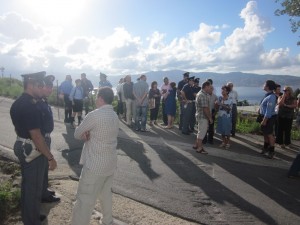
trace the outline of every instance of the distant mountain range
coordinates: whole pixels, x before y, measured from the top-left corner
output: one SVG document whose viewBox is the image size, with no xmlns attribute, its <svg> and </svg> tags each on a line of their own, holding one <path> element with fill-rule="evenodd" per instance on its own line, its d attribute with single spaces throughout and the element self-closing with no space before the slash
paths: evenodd
<svg viewBox="0 0 300 225">
<path fill-rule="evenodd" d="M 288 75 L 273 75 L 269 74 L 263 75 L 248 73 L 237 72 L 225 73 L 201 72 L 195 73 L 191 71 L 190 76 L 195 76 L 195 78 L 200 78 L 200 84 L 209 78 L 213 80 L 215 86 L 221 86 L 225 84 L 230 81 L 233 82 L 234 86 L 239 87 L 262 87 L 266 80 L 273 80 L 282 86 L 291 86 L 295 88 L 300 88 L 300 77 Z M 153 71 L 144 73 L 147 77 L 147 81 L 150 85 L 152 81 L 157 81 L 160 87 L 163 82 L 163 77 L 168 77 L 170 81 L 174 81 L 177 84 L 183 77 L 183 73 L 186 71 L 176 70 L 170 71 Z M 122 76 L 108 76 L 108 80 L 115 86 L 117 85 L 119 81 Z M 132 81 L 136 82 L 135 81 L 140 75 L 132 75 Z M 98 79 L 96 82 L 98 83 Z"/>
<path fill-rule="evenodd" d="M 272 75 L 270 74 L 262 75 L 251 73 L 234 72 L 226 73 L 200 72 L 191 72 L 189 76 L 195 76 L 196 78 L 200 78 L 200 84 L 210 77 L 214 81 L 214 86 L 219 87 L 225 84 L 230 81 L 237 87 L 262 87 L 266 80 L 273 80 L 278 83 L 282 86 L 291 86 L 294 88 L 300 88 L 300 77 L 288 75 Z M 163 83 L 163 78 L 168 77 L 170 81 L 174 81 L 177 84 L 183 77 L 183 73 L 187 71 L 177 70 L 171 70 L 169 71 L 152 71 L 144 73 L 147 77 L 147 81 L 150 85 L 152 81 L 157 81 L 159 86 Z M 125 75 L 115 75 L 113 76 L 108 74 L 108 79 L 115 88 L 121 78 Z M 97 87 L 99 82 L 99 75 L 93 75 L 92 76 L 93 72 L 87 72 L 87 78 L 91 80 L 95 87 Z M 56 78 L 59 84 L 65 79 L 65 75 L 59 75 L 55 74 Z M 80 73 L 76 76 L 71 73 L 73 78 L 73 82 L 80 77 Z M 135 82 L 139 75 L 132 75 L 132 81 Z M 20 75 L 11 76 L 21 80 Z M 17 74 L 22 74 L 22 72 L 18 72 Z"/>
</svg>

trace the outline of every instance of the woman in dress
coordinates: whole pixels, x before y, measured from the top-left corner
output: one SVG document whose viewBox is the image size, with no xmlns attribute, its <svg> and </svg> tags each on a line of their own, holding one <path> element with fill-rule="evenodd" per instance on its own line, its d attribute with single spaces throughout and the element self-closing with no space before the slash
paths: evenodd
<svg viewBox="0 0 300 225">
<path fill-rule="evenodd" d="M 149 91 L 149 99 L 150 117 L 150 123 L 148 123 L 152 126 L 153 124 L 157 125 L 157 120 L 160 103 L 160 100 L 161 96 L 160 91 L 157 87 L 157 83 L 158 82 L 154 81 L 151 83 L 151 87 Z"/>
<path fill-rule="evenodd" d="M 297 106 L 297 102 L 295 97 L 293 95 L 293 91 L 291 87 L 286 86 L 283 91 L 283 95 L 279 96 L 278 99 L 278 107 L 279 105 L 278 114 L 278 129 L 276 139 L 276 143 L 280 145 L 281 145 L 282 149 L 291 144 L 291 132 L 294 114 L 294 110 Z"/>
<path fill-rule="evenodd" d="M 222 135 L 222 143 L 219 147 L 225 147 L 225 149 L 229 149 L 230 145 L 229 140 L 230 142 L 230 138 L 232 126 L 232 108 L 233 104 L 232 99 L 229 98 L 229 95 L 230 89 L 228 86 L 224 85 L 221 89 L 222 96 L 219 97 L 216 103 L 216 107 L 218 111 L 217 127 L 216 132 Z"/>
<path fill-rule="evenodd" d="M 167 115 L 168 119 L 168 125 L 163 128 L 170 129 L 173 127 L 176 111 L 176 93 L 177 87 L 176 89 L 176 84 L 175 82 L 171 82 L 170 85 L 171 89 L 169 89 L 166 96 L 165 105 L 165 111 Z"/>
</svg>

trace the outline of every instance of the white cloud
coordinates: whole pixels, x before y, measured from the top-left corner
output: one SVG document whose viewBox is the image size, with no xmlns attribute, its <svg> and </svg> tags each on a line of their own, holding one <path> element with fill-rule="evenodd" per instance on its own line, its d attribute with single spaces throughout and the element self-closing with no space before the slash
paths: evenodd
<svg viewBox="0 0 300 225">
<path fill-rule="evenodd" d="M 283 71 L 287 74 L 299 74 L 300 55 L 292 57 L 288 48 L 273 49 L 266 51 L 264 46 L 265 38 L 274 30 L 268 21 L 258 14 L 256 1 L 250 1 L 240 13 L 240 17 L 244 22 L 244 26 L 236 28 L 222 41 L 222 30 L 230 28 L 229 24 L 211 25 L 201 22 L 198 29 L 191 31 L 181 37 L 177 37 L 170 41 L 166 41 L 167 34 L 156 31 L 144 40 L 139 36 L 134 36 L 123 27 L 118 27 L 108 36 L 102 38 L 93 36 L 80 36 L 67 40 L 63 37 L 64 30 L 59 27 L 41 27 L 32 23 L 16 13 L 8 13 L 0 17 L 0 61 L 5 68 L 36 71 L 40 69 L 65 74 L 86 71 L 97 73 L 104 71 L 109 74 L 134 73 L 155 70 L 166 70 L 177 69 L 199 71 L 227 72 L 236 71 L 274 73 L 274 68 L 278 74 Z M 11 27 L 17 27 L 22 29 L 11 29 Z"/>
<path fill-rule="evenodd" d="M 2 36 L 10 40 L 31 39 L 40 37 L 44 33 L 42 28 L 38 25 L 36 25 L 32 24 L 29 20 L 24 19 L 21 15 L 15 12 L 9 12 L 0 17 L 0 30 L 1 36 Z"/>
</svg>

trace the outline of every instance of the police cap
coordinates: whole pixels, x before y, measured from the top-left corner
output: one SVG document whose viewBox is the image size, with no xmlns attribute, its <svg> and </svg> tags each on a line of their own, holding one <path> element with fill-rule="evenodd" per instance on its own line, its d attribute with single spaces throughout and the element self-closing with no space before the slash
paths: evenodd
<svg viewBox="0 0 300 225">
<path fill-rule="evenodd" d="M 194 77 L 195 79 L 194 75 L 193 77 L 189 77 L 188 80 L 189 81 L 194 81 Z"/>
<path fill-rule="evenodd" d="M 194 82 L 199 84 L 200 78 L 196 78 L 195 80 L 194 78 Z"/>
<path fill-rule="evenodd" d="M 183 76 L 188 78 L 190 73 L 189 72 L 185 72 L 183 75 Z"/>
<path fill-rule="evenodd" d="M 44 79 L 45 85 L 49 87 L 53 87 L 53 83 L 55 79 L 55 76 L 53 75 L 47 75 Z"/>
<path fill-rule="evenodd" d="M 100 72 L 100 77 L 102 77 L 106 78 L 108 76 L 105 74 Z"/>
<path fill-rule="evenodd" d="M 45 71 L 41 71 L 41 72 L 25 74 L 21 75 L 23 77 L 23 81 L 25 88 L 28 83 L 37 83 L 42 86 L 44 86 L 44 78 L 46 73 Z"/>
<path fill-rule="evenodd" d="M 24 81 L 27 80 L 42 81 L 43 81 L 46 74 L 46 72 L 45 71 L 41 71 L 41 72 L 34 73 L 24 74 L 20 75 L 23 77 Z"/>
</svg>

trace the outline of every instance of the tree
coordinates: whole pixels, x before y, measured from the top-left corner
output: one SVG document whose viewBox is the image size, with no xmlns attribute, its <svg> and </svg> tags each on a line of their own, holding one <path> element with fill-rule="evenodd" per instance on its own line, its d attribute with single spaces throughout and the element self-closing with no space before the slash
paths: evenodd
<svg viewBox="0 0 300 225">
<path fill-rule="evenodd" d="M 287 15 L 291 18 L 289 20 L 291 25 L 291 29 L 293 33 L 296 33 L 300 27 L 300 0 L 276 0 L 277 4 L 279 1 L 283 9 L 278 9 L 275 11 L 275 15 L 279 16 L 283 15 Z M 298 40 L 297 45 L 300 45 L 300 41 L 299 42 Z"/>
</svg>

